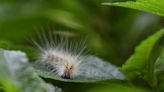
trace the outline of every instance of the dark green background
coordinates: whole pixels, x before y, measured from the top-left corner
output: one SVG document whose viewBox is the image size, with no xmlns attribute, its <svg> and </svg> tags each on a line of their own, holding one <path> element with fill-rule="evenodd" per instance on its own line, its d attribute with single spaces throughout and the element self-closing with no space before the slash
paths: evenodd
<svg viewBox="0 0 164 92">
<path fill-rule="evenodd" d="M 104 1 L 127 1 L 125 0 L 4 0 L 0 2 L 0 47 L 7 49 L 16 49 L 26 51 L 30 59 L 35 58 L 34 52 L 35 51 L 31 44 L 30 39 L 36 37 L 36 31 L 58 31 L 56 32 L 62 31 L 64 35 L 68 31 L 72 36 L 73 34 L 73 39 L 87 39 L 86 44 L 89 51 L 88 54 L 92 54 L 102 58 L 105 60 L 110 62 L 116 65 L 121 66 L 126 60 L 134 51 L 134 48 L 144 39 L 155 32 L 160 29 L 164 26 L 164 18 L 152 14 L 130 9 L 117 7 L 107 6 L 103 6 L 100 4 Z M 72 91 L 71 86 L 77 86 L 76 84 L 62 83 L 62 87 Z M 80 87 L 88 88 L 88 84 L 87 86 L 83 84 L 79 84 Z M 139 85 L 147 86 L 147 84 L 141 83 Z M 61 86 L 61 83 L 55 82 Z"/>
</svg>

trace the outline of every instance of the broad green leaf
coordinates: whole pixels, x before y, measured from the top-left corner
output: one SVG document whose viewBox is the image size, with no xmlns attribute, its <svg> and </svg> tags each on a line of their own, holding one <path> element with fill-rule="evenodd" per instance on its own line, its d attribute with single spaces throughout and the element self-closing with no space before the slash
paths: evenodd
<svg viewBox="0 0 164 92">
<path fill-rule="evenodd" d="M 57 80 L 68 82 L 93 82 L 105 80 L 111 79 L 115 79 L 124 80 L 125 78 L 125 77 L 118 69 L 118 67 L 117 67 L 98 58 L 93 56 L 86 56 L 84 57 L 80 57 L 85 61 L 81 61 L 84 63 L 79 66 L 80 67 L 82 67 L 82 71 L 85 71 L 85 73 L 78 73 L 78 76 L 75 76 L 74 79 L 65 79 L 60 76 L 59 76 L 53 72 L 52 73 L 52 69 L 48 69 L 47 65 L 41 64 L 40 63 L 39 61 L 36 63 L 34 67 L 35 67 L 36 71 L 39 75 L 43 77 L 52 79 Z M 44 63 L 46 64 L 46 62 Z"/>
<path fill-rule="evenodd" d="M 164 29 L 161 29 L 161 30 L 157 32 L 140 43 L 140 45 L 136 47 L 134 54 L 127 60 L 126 64 L 122 66 L 121 70 L 129 76 L 132 75 L 134 77 L 139 76 L 143 78 L 149 82 L 151 86 L 153 86 L 157 85 L 156 77 L 155 76 L 154 72 L 155 67 L 153 66 L 155 66 L 155 62 L 159 56 L 160 54 L 161 48 L 160 50 L 159 44 L 160 43 L 158 43 L 163 36 L 164 34 Z"/>
<path fill-rule="evenodd" d="M 101 3 L 104 5 L 108 5 L 117 6 L 130 8 L 139 10 L 143 11 L 148 12 L 162 16 L 164 16 L 164 0 L 137 0 L 135 1 L 120 2 L 108 3 L 110 2 Z"/>
<path fill-rule="evenodd" d="M 13 51 L 1 50 L 0 53 L 0 71 L 1 71 L 0 74 L 1 75 L 0 80 L 1 80 L 0 83 L 2 84 L 2 88 L 4 88 L 5 92 L 62 92 L 60 91 L 56 91 L 60 88 L 54 87 L 50 84 L 46 83 L 35 73 L 33 68 L 29 66 L 28 60 L 25 53 L 18 51 Z M 13 85 L 12 87 L 10 86 Z M 16 90 L 11 90 L 14 89 Z"/>
</svg>

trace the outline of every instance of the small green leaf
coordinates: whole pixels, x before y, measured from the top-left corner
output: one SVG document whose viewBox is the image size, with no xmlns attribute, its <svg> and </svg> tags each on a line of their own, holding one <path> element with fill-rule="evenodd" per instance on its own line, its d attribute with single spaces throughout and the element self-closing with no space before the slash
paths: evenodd
<svg viewBox="0 0 164 92">
<path fill-rule="evenodd" d="M 86 72 L 84 73 L 78 73 L 78 75 L 74 77 L 76 78 L 69 80 L 71 79 L 65 79 L 60 76 L 59 76 L 53 72 L 52 71 L 52 70 L 47 69 L 47 65 L 45 68 L 44 64 L 39 64 L 39 61 L 36 63 L 34 67 L 35 67 L 36 71 L 39 75 L 43 77 L 52 79 L 57 80 L 68 82 L 93 82 L 105 80 L 111 79 L 115 79 L 124 80 L 125 78 L 125 77 L 118 69 L 118 67 L 117 67 L 98 58 L 93 56 L 84 56 L 86 57 L 81 57 L 83 61 L 82 60 L 83 64 L 80 64 L 79 67 L 82 67 L 82 71 Z"/>
<path fill-rule="evenodd" d="M 117 6 L 130 8 L 139 10 L 143 11 L 148 12 L 162 16 L 164 16 L 164 0 L 139 0 L 135 1 L 121 2 L 110 3 L 106 2 L 101 4 L 104 5 L 108 5 Z"/>
</svg>

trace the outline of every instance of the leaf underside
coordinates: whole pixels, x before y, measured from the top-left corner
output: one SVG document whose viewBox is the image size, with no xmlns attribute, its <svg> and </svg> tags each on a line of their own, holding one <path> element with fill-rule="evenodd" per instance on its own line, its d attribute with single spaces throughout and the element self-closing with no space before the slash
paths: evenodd
<svg viewBox="0 0 164 92">
<path fill-rule="evenodd" d="M 61 92 L 61 89 L 58 88 L 53 86 L 52 85 L 45 82 L 35 73 L 34 69 L 30 66 L 29 65 L 26 55 L 26 54 L 20 51 L 16 51 L 0 50 L 0 71 L 1 69 L 0 76 L 0 85 L 1 83 L 3 88 L 4 86 L 5 92 Z"/>
</svg>

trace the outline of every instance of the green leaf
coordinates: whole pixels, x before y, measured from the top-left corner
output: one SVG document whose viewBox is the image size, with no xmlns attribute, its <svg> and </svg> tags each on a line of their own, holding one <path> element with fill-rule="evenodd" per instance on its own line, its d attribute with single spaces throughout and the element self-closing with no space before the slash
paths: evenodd
<svg viewBox="0 0 164 92">
<path fill-rule="evenodd" d="M 164 29 L 161 29 L 161 30 L 157 32 L 151 36 L 149 37 L 145 40 L 140 43 L 140 45 L 136 47 L 134 55 L 133 55 L 128 59 L 126 63 L 121 69 L 123 71 L 128 71 L 126 72 L 131 71 L 139 71 L 145 68 L 146 65 L 144 64 L 148 64 L 146 62 L 148 61 L 150 57 L 149 57 L 154 46 L 160 39 L 163 35 L 164 33 Z"/>
<path fill-rule="evenodd" d="M 157 85 L 157 82 L 156 77 L 154 72 L 155 67 L 153 66 L 155 66 L 155 62 L 159 56 L 160 54 L 161 48 L 160 50 L 159 44 L 160 43 L 158 43 L 163 36 L 164 34 L 164 29 L 161 29 L 161 30 L 157 32 L 143 41 L 141 43 L 137 48 L 136 46 L 135 52 L 127 61 L 125 65 L 123 67 L 122 65 L 121 71 L 123 71 L 127 76 L 131 77 L 131 74 L 133 78 L 134 77 L 139 76 L 143 78 L 149 82 L 152 87 L 153 85 L 153 87 Z"/>
<path fill-rule="evenodd" d="M 143 11 L 148 12 L 162 16 L 164 16 L 164 0 L 136 0 L 138 1 L 134 1 L 122 2 L 107 3 L 109 2 L 102 3 L 102 5 L 108 5 L 117 6 L 130 8 L 139 10 Z"/>
<path fill-rule="evenodd" d="M 14 51 L 0 50 L 0 76 L 1 74 L 0 80 L 0 84 L 2 84 L 2 88 L 6 91 L 4 92 L 61 92 L 61 89 L 60 91 L 56 91 L 60 88 L 55 87 L 50 84 L 46 83 L 35 73 L 33 68 L 29 66 L 28 60 L 25 53 L 24 53 L 20 51 Z"/>
<path fill-rule="evenodd" d="M 84 56 L 86 57 L 81 57 L 83 61 L 82 60 L 83 64 L 81 64 L 77 67 L 82 67 L 82 71 L 85 71 L 85 73 L 78 73 L 78 75 L 74 77 L 76 78 L 70 79 L 65 79 L 60 76 L 59 76 L 55 73 L 51 71 L 54 69 L 48 69 L 46 62 L 44 63 L 46 64 L 41 63 L 41 65 L 39 61 L 34 65 L 36 72 L 41 76 L 45 78 L 49 78 L 51 79 L 58 80 L 66 82 L 95 82 L 104 80 L 115 79 L 124 80 L 125 78 L 125 77 L 118 69 L 118 67 L 117 67 L 98 58 L 93 56 Z"/>
</svg>

